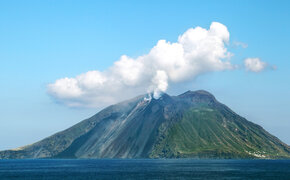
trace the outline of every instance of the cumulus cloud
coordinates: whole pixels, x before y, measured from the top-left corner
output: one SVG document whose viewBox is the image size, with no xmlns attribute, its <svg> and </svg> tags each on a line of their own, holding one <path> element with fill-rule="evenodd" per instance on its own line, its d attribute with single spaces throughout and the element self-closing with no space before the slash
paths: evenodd
<svg viewBox="0 0 290 180">
<path fill-rule="evenodd" d="M 48 93 L 60 102 L 70 106 L 102 107 L 136 95 L 152 92 L 155 98 L 167 90 L 169 86 L 173 86 L 177 83 L 192 80 L 197 76 L 204 73 L 232 69 L 233 65 L 230 62 L 231 53 L 225 48 L 228 44 L 230 36 L 229 32 L 226 26 L 217 22 L 213 22 L 208 29 L 200 27 L 191 28 L 178 37 L 177 42 L 171 42 L 164 40 L 159 40 L 155 46 L 147 54 L 134 58 L 124 55 L 105 71 L 101 71 L 95 70 L 84 73 L 72 78 L 67 77 L 59 79 L 48 85 Z"/>
<path fill-rule="evenodd" d="M 262 59 L 259 58 L 248 58 L 244 60 L 244 63 L 246 70 L 254 72 L 260 72 L 264 70 L 268 65 L 268 64 L 260 60 Z"/>
</svg>

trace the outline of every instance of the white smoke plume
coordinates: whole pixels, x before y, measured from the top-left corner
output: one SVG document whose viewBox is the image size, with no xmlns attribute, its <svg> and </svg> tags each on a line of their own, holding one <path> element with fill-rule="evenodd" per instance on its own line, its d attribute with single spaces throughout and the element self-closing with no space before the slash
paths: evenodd
<svg viewBox="0 0 290 180">
<path fill-rule="evenodd" d="M 65 77 L 57 80 L 53 83 L 48 85 L 48 93 L 58 101 L 69 106 L 98 107 L 103 107 L 127 98 L 148 92 L 153 92 L 154 98 L 158 98 L 162 92 L 165 92 L 169 86 L 173 86 L 177 83 L 191 80 L 203 73 L 215 71 L 221 71 L 234 68 L 229 60 L 232 55 L 226 48 L 230 35 L 226 26 L 217 22 L 213 22 L 208 29 L 199 27 L 191 28 L 178 37 L 177 42 L 169 42 L 165 40 L 159 40 L 155 46 L 151 49 L 149 53 L 135 58 L 124 55 L 110 67 L 106 70 L 101 72 L 97 70 L 84 73 L 72 78 Z"/>
</svg>

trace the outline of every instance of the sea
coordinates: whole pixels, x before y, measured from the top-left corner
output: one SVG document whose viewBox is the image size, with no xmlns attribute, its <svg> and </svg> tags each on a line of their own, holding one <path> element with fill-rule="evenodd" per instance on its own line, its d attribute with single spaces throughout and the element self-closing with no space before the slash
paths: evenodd
<svg viewBox="0 0 290 180">
<path fill-rule="evenodd" d="M 187 159 L 77 159 L 34 159 L 30 160 L 0 160 L 0 179 L 14 180 L 36 180 L 40 179 L 47 180 L 79 180 L 111 179 L 115 180 L 130 179 L 199 179 L 272 179 L 276 180 L 281 179 L 290 179 L 290 160 L 209 160 Z"/>
</svg>

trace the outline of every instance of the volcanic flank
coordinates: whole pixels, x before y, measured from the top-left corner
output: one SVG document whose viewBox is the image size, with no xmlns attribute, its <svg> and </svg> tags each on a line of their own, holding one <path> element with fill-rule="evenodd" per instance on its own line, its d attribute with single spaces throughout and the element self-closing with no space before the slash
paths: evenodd
<svg viewBox="0 0 290 180">
<path fill-rule="evenodd" d="M 261 127 L 249 121 L 235 113 L 226 106 L 217 101 L 213 95 L 203 90 L 197 91 L 188 91 L 178 96 L 171 96 L 164 94 L 158 99 L 149 99 L 146 94 L 108 107 L 88 119 L 84 120 L 70 128 L 30 145 L 11 150 L 1 151 L 0 158 L 5 159 L 40 158 L 290 158 L 290 147 L 282 142 L 277 138 L 266 131 Z"/>
</svg>

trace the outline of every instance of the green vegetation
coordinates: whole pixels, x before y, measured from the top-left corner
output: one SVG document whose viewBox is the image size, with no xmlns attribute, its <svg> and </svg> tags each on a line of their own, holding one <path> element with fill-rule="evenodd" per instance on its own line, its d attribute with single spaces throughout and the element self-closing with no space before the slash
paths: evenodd
<svg viewBox="0 0 290 180">
<path fill-rule="evenodd" d="M 162 135 L 159 138 L 153 149 L 151 156 L 153 158 L 177 158 L 182 157 L 193 158 L 197 157 L 208 158 L 281 158 L 289 157 L 289 149 L 285 149 L 283 144 L 277 141 L 277 139 L 268 133 L 259 126 L 252 123 L 236 115 L 218 108 L 212 109 L 209 107 L 200 107 L 198 108 L 192 108 L 186 111 L 180 121 L 178 121 Z"/>
</svg>

